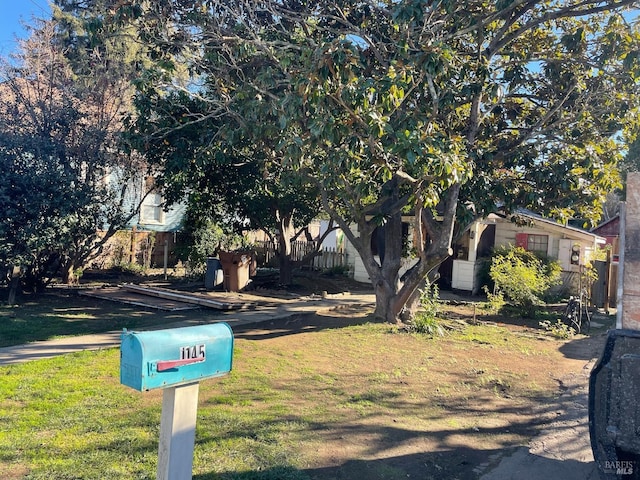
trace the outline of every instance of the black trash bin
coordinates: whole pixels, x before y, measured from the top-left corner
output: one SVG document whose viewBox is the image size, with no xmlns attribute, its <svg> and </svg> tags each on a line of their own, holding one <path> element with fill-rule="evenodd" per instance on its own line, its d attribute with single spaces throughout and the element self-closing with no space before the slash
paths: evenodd
<svg viewBox="0 0 640 480">
<path fill-rule="evenodd" d="M 219 285 L 221 285 L 223 282 L 222 264 L 218 258 L 208 258 L 206 263 L 205 286 L 206 290 L 212 290 Z"/>
</svg>

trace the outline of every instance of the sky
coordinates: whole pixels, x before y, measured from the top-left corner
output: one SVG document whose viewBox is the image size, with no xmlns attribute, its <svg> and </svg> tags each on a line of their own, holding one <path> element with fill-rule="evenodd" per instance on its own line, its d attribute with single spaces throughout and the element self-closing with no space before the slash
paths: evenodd
<svg viewBox="0 0 640 480">
<path fill-rule="evenodd" d="M 26 34 L 21 24 L 21 20 L 27 23 L 31 21 L 32 15 L 47 18 L 51 15 L 48 0 L 0 0 L 0 56 L 6 56 L 16 49 L 15 36 L 25 38 Z"/>
</svg>

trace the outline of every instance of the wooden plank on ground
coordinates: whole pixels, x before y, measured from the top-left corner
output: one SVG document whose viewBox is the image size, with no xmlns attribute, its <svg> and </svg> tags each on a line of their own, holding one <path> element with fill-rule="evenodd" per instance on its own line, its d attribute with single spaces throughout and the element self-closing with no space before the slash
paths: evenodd
<svg viewBox="0 0 640 480">
<path fill-rule="evenodd" d="M 189 303 L 149 296 L 127 291 L 117 287 L 106 287 L 92 290 L 80 291 L 80 295 L 128 304 L 147 308 L 151 308 L 166 311 L 172 311 L 191 310 L 199 308 L 196 304 Z"/>
<path fill-rule="evenodd" d="M 207 293 L 191 292 L 184 292 L 158 287 L 153 287 L 131 284 L 124 284 L 121 288 L 128 291 L 150 296 L 173 300 L 221 310 L 234 310 L 255 307 L 255 303 L 234 299 L 217 299 L 211 298 Z"/>
</svg>

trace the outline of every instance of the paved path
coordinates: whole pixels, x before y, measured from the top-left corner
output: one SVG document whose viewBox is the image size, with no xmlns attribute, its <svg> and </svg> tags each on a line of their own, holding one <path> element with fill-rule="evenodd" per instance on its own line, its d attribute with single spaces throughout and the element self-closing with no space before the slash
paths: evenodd
<svg viewBox="0 0 640 480">
<path fill-rule="evenodd" d="M 243 325 L 247 325 L 304 314 L 315 313 L 319 311 L 343 307 L 371 306 L 375 304 L 375 298 L 373 294 L 337 294 L 324 297 L 316 296 L 309 296 L 286 299 L 277 298 L 269 299 L 268 305 L 262 305 L 254 309 L 222 312 L 216 321 L 227 322 L 233 329 Z M 27 344 L 0 348 L 0 366 L 47 358 L 78 351 L 118 347 L 120 343 L 121 330 L 104 333 L 69 337 L 51 340 L 34 342 Z M 198 320 L 168 325 L 164 325 L 160 328 L 174 328 L 199 324 Z M 247 300 L 251 301 L 252 295 L 243 295 Z M 264 302 L 265 297 L 259 297 Z"/>
<path fill-rule="evenodd" d="M 557 411 L 559 412 L 558 418 L 529 443 L 528 447 L 521 447 L 512 454 L 501 459 L 498 465 L 479 479 L 482 480 L 598 480 L 600 476 L 591 451 L 588 424 L 588 385 L 589 375 L 595 362 L 595 358 L 584 365 L 582 372 L 577 372 L 562 379 L 563 392 L 558 399 Z"/>
</svg>

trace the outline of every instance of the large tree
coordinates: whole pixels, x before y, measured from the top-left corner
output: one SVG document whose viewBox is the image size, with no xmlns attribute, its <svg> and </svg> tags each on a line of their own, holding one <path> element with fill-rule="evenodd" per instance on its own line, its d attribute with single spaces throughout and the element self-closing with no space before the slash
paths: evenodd
<svg viewBox="0 0 640 480">
<path fill-rule="evenodd" d="M 24 281 L 31 287 L 42 287 L 54 276 L 61 274 L 64 281 L 73 281 L 77 271 L 100 250 L 109 237 L 128 222 L 138 209 L 132 189 L 137 187 L 131 180 L 140 167 L 139 159 L 119 147 L 119 133 L 122 129 L 121 117 L 127 110 L 127 96 L 131 98 L 132 86 L 119 78 L 105 76 L 99 67 L 104 60 L 96 50 L 91 70 L 80 74 L 74 71 L 67 55 L 69 51 L 61 40 L 60 22 L 41 20 L 33 27 L 30 38 L 21 42 L 19 51 L 9 60 L 3 61 L 0 88 L 0 158 L 3 173 L 0 179 L 0 209 L 4 213 L 0 223 L 0 263 L 21 274 Z"/>
<path fill-rule="evenodd" d="M 630 118 L 637 117 L 638 33 L 631 22 L 636 1 L 562 0 L 451 1 L 411 0 L 392 1 L 208 0 L 187 3 L 156 1 L 153 9 L 141 9 L 140 28 L 159 56 L 167 50 L 189 65 L 194 79 L 206 78 L 210 83 L 204 95 L 211 113 L 232 122 L 235 135 L 222 138 L 228 147 L 266 132 L 277 139 L 275 158 L 316 182 L 326 210 L 342 228 L 362 258 L 376 291 L 377 314 L 389 321 L 399 321 L 407 305 L 413 305 L 423 282 L 451 252 L 452 240 L 475 219 L 497 209 L 508 212 L 524 207 L 563 220 L 575 216 L 597 218 L 605 194 L 619 183 L 616 165 L 624 148 L 618 137 Z M 413 216 L 415 265 L 401 277 L 402 214 Z M 375 231 L 384 234 L 384 256 L 375 256 L 370 245 Z M 171 62 L 163 62 L 163 73 L 171 70 Z M 244 122 L 248 115 L 264 122 Z"/>
<path fill-rule="evenodd" d="M 282 72 L 272 66 L 273 57 L 265 52 L 250 51 L 238 64 L 235 55 L 200 41 L 198 32 L 209 30 L 209 22 L 217 20 L 205 6 L 197 2 L 183 5 L 162 2 L 151 4 L 142 2 L 110 11 L 104 24 L 136 27 L 138 38 L 144 41 L 155 64 L 138 83 L 138 116 L 131 129 L 132 142 L 158 170 L 157 182 L 169 204 L 188 198 L 190 219 L 213 219 L 238 231 L 249 228 L 261 229 L 276 243 L 281 284 L 291 284 L 293 269 L 309 261 L 321 248 L 323 237 L 315 239 L 315 248 L 301 258 L 294 258 L 293 245 L 308 224 L 321 210 L 319 190 L 314 182 L 298 173 L 295 165 L 282 157 L 280 146 L 287 141 L 279 109 L 273 110 L 262 99 L 262 94 L 281 99 L 291 87 L 281 78 Z M 217 65 L 212 70 L 205 58 L 209 58 Z M 323 233 L 327 236 L 333 227 Z"/>
<path fill-rule="evenodd" d="M 316 217 L 321 209 L 318 190 L 315 185 L 275 158 L 277 138 L 246 133 L 235 139 L 237 124 L 233 119 L 211 115 L 211 103 L 167 86 L 168 91 L 148 92 L 138 98 L 138 115 L 131 137 L 148 161 L 159 168 L 158 185 L 162 190 L 168 203 L 182 202 L 186 196 L 188 204 L 188 218 L 195 225 L 212 220 L 227 230 L 240 233 L 249 229 L 261 229 L 277 247 L 276 252 L 279 264 L 280 284 L 291 285 L 293 269 L 309 261 L 322 245 L 322 238 L 316 240 L 315 248 L 300 258 L 294 257 L 293 243 L 312 219 Z M 197 97 L 208 96 L 207 81 L 199 87 Z M 252 133 L 263 132 L 264 128 L 256 126 L 240 130 Z M 243 122 L 249 122 L 250 118 L 244 117 Z"/>
</svg>

